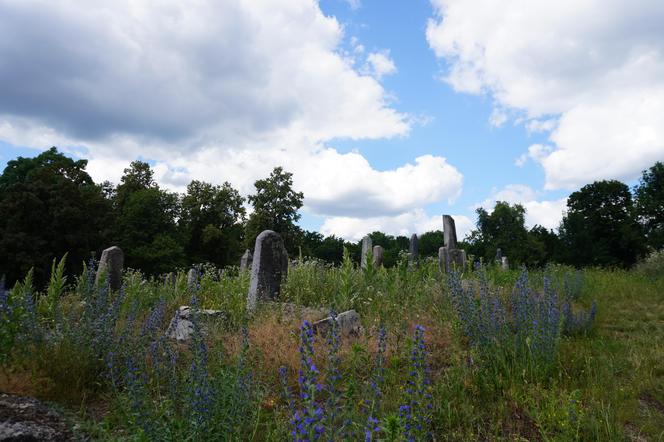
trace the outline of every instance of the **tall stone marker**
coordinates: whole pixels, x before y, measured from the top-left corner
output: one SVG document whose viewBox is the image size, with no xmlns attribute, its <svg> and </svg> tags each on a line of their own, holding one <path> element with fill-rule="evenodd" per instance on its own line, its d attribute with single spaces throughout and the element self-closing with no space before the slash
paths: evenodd
<svg viewBox="0 0 664 442">
<path fill-rule="evenodd" d="M 505 271 L 509 270 L 509 264 L 508 257 L 504 256 L 503 256 L 501 260 L 501 268 L 504 272 Z"/>
<path fill-rule="evenodd" d="M 111 290 L 119 290 L 122 285 L 122 275 L 124 263 L 124 255 L 122 250 L 118 246 L 113 246 L 104 250 L 103 251 L 99 263 L 96 275 L 96 283 L 99 284 L 103 274 L 104 276 L 109 279 Z"/>
<path fill-rule="evenodd" d="M 443 223 L 444 239 L 445 245 L 450 251 L 457 249 L 457 238 L 456 233 L 455 222 L 451 215 L 443 215 Z"/>
<path fill-rule="evenodd" d="M 199 277 L 199 271 L 197 267 L 193 267 L 188 271 L 187 278 L 187 286 L 191 289 L 195 288 L 197 286 Z"/>
<path fill-rule="evenodd" d="M 449 215 L 443 215 L 443 222 L 445 247 L 440 249 L 447 249 L 443 251 L 439 250 L 439 265 L 446 273 L 454 269 L 464 271 L 465 269 L 467 256 L 465 251 L 457 248 L 457 238 L 454 218 Z"/>
<path fill-rule="evenodd" d="M 499 263 L 503 262 L 502 261 L 502 257 L 503 257 L 502 253 L 502 249 L 497 247 L 495 260 Z"/>
<path fill-rule="evenodd" d="M 246 249 L 244 253 L 241 258 L 240 265 L 240 271 L 242 272 L 250 270 L 252 263 L 253 259 L 253 255 L 249 249 Z"/>
<path fill-rule="evenodd" d="M 255 310 L 258 300 L 278 300 L 280 293 L 280 288 L 282 280 L 286 277 L 288 270 L 288 256 L 281 236 L 272 230 L 267 230 L 260 233 L 256 239 L 252 263 L 250 286 L 247 299 L 247 307 L 249 311 Z"/>
<path fill-rule="evenodd" d="M 384 251 L 382 246 L 378 245 L 375 245 L 372 250 L 373 254 L 373 264 L 374 268 L 382 267 L 383 263 L 383 259 Z"/>
<path fill-rule="evenodd" d="M 408 260 L 409 268 L 417 265 L 419 257 L 418 237 L 416 234 L 412 234 L 410 240 L 409 247 Z"/>
<path fill-rule="evenodd" d="M 372 248 L 372 241 L 370 236 L 366 235 L 362 240 L 361 257 L 361 266 L 362 268 L 366 268 L 367 264 L 367 260 L 368 252 L 373 249 Z"/>
</svg>

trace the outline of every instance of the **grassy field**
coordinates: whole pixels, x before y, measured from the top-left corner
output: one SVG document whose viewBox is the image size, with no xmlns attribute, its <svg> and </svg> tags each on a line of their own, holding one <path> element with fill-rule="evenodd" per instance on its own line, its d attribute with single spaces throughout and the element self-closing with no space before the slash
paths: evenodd
<svg viewBox="0 0 664 442">
<path fill-rule="evenodd" d="M 205 269 L 197 287 L 187 287 L 185 272 L 180 272 L 174 285 L 157 280 L 144 281 L 138 272 L 126 272 L 124 290 L 117 294 L 95 285 L 92 271 L 67 280 L 55 265 L 50 287 L 37 293 L 28 278 L 2 297 L 0 390 L 50 400 L 74 421 L 79 435 L 96 440 L 415 440 L 645 440 L 664 440 L 664 281 L 632 271 L 576 270 L 555 266 L 525 274 L 520 271 L 503 272 L 491 266 L 458 275 L 441 275 L 435 261 L 425 261 L 415 270 L 404 264 L 391 269 L 359 269 L 348 260 L 336 268 L 312 261 L 291 267 L 281 298 L 304 309 L 290 312 L 267 304 L 249 318 L 244 307 L 250 277 L 233 269 Z M 180 304 L 223 310 L 227 318 L 197 331 L 190 343 L 174 343 L 163 334 Z M 305 325 L 317 310 L 342 312 L 354 308 L 361 316 L 363 331 L 359 337 L 318 336 Z"/>
</svg>

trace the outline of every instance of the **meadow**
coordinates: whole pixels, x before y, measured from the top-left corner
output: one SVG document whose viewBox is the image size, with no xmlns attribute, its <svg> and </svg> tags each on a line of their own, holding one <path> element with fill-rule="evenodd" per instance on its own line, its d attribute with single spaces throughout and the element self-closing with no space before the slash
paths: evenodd
<svg viewBox="0 0 664 442">
<path fill-rule="evenodd" d="M 270 302 L 249 316 L 245 307 L 250 275 L 235 268 L 203 267 L 197 284 L 188 287 L 186 270 L 179 271 L 174 282 L 144 278 L 139 271 L 126 270 L 123 289 L 112 293 L 106 284 L 95 284 L 94 261 L 77 277 L 64 276 L 64 262 L 54 263 L 49 286 L 39 291 L 28 276 L 10 290 L 0 290 L 0 391 L 40 398 L 65 413 L 81 439 L 110 441 L 241 440 L 272 441 L 297 440 L 492 440 L 595 440 L 599 441 L 664 440 L 664 278 L 657 272 L 573 268 L 551 265 L 539 270 L 502 270 L 492 264 L 443 275 L 436 260 L 424 260 L 410 269 L 404 256 L 394 268 L 360 268 L 346 256 L 341 266 L 334 267 L 312 259 L 291 265 L 280 299 L 293 307 L 285 310 Z M 164 335 L 170 321 L 180 305 L 224 311 L 224 319 L 204 324 L 195 319 L 195 333 L 189 342 L 175 342 Z M 327 334 L 313 333 L 310 323 L 314 311 L 337 313 L 352 309 L 359 313 L 363 328 L 359 336 L 342 336 L 336 326 Z"/>
</svg>

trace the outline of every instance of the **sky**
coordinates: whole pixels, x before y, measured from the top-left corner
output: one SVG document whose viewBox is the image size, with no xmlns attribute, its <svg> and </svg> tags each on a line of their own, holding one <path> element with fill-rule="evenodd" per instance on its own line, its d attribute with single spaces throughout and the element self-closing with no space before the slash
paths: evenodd
<svg viewBox="0 0 664 442">
<path fill-rule="evenodd" d="M 244 195 L 252 194 L 254 181 L 267 176 L 276 165 L 293 173 L 294 187 L 305 195 L 300 226 L 354 241 L 375 230 L 401 236 L 442 228 L 442 213 L 454 215 L 460 238 L 474 228 L 476 208 L 491 209 L 497 200 L 524 205 L 527 224 L 556 229 L 563 215 L 568 194 L 598 179 L 618 179 L 634 185 L 643 171 L 664 157 L 664 3 L 659 0 L 533 0 L 526 2 L 515 0 L 199 0 L 195 2 L 128 0 L 0 0 L 0 168 L 17 156 L 33 156 L 53 145 L 71 157 L 89 159 L 88 171 L 96 181 L 119 181 L 124 168 L 137 158 L 151 163 L 160 186 L 182 193 L 193 178 L 219 184 L 228 181 Z"/>
</svg>

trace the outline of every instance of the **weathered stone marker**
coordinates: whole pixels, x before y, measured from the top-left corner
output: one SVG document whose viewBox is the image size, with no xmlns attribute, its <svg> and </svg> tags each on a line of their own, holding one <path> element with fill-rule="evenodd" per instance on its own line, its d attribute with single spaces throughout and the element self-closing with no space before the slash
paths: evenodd
<svg viewBox="0 0 664 442">
<path fill-rule="evenodd" d="M 438 254 L 439 270 L 446 273 L 449 265 L 449 256 L 447 247 L 444 247 L 444 246 L 439 248 Z"/>
<path fill-rule="evenodd" d="M 113 246 L 104 250 L 103 251 L 99 263 L 96 275 L 96 283 L 99 284 L 103 274 L 108 280 L 109 278 L 111 290 L 119 290 L 122 285 L 122 274 L 124 262 L 124 255 L 122 250 L 118 246 Z"/>
<path fill-rule="evenodd" d="M 188 271 L 187 278 L 187 286 L 191 289 L 195 288 L 198 282 L 199 276 L 199 272 L 198 268 L 194 267 Z"/>
<path fill-rule="evenodd" d="M 409 246 L 408 261 L 409 267 L 417 266 L 419 257 L 418 237 L 416 234 L 412 234 L 410 240 Z"/>
<path fill-rule="evenodd" d="M 377 245 L 373 247 L 373 265 L 375 268 L 380 267 L 383 265 L 383 259 L 384 251 L 382 246 L 378 245 Z"/>
<path fill-rule="evenodd" d="M 273 300 L 279 299 L 281 282 L 286 277 L 288 270 L 288 256 L 281 236 L 275 232 L 270 230 L 266 230 L 259 234 L 256 240 L 253 256 L 254 257 L 252 266 L 250 286 L 247 299 L 247 307 L 249 311 L 255 310 L 258 300 Z"/>
<path fill-rule="evenodd" d="M 366 235 L 362 240 L 361 257 L 361 266 L 362 268 L 366 268 L 367 264 L 367 260 L 368 252 L 373 249 L 372 248 L 372 241 L 370 236 Z"/>
<path fill-rule="evenodd" d="M 246 249 L 240 260 L 240 272 L 248 271 L 251 268 L 253 259 L 253 255 L 249 249 Z"/>
<path fill-rule="evenodd" d="M 465 251 L 457 248 L 457 237 L 454 219 L 449 215 L 443 215 L 444 238 L 445 244 L 442 262 L 441 261 L 441 253 L 439 249 L 439 265 L 446 273 L 456 268 L 458 270 L 464 271 L 465 269 L 467 256 Z"/>
<path fill-rule="evenodd" d="M 336 318 L 339 335 L 343 337 L 359 337 L 362 332 L 362 328 L 359 314 L 354 310 L 348 310 L 350 311 L 343 312 L 337 315 Z M 324 335 L 328 335 L 333 326 L 333 321 L 332 317 L 327 317 L 312 324 L 312 328 L 315 334 L 316 333 Z"/>
<path fill-rule="evenodd" d="M 451 215 L 443 215 L 443 229 L 445 246 L 450 250 L 457 249 L 457 238 L 456 233 L 455 222 Z"/>
<path fill-rule="evenodd" d="M 508 270 L 509 270 L 509 262 L 507 257 L 505 256 L 503 256 L 501 260 L 501 269 L 505 271 Z"/>
<path fill-rule="evenodd" d="M 495 260 L 499 263 L 502 261 L 502 249 L 497 247 Z"/>
</svg>

